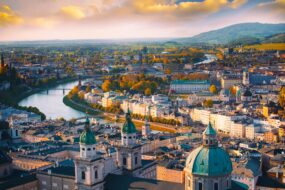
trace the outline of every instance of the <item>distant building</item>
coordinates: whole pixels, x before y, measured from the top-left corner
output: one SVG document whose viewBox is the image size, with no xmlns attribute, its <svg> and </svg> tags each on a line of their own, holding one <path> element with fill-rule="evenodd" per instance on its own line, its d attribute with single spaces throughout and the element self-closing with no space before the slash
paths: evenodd
<svg viewBox="0 0 285 190">
<path fill-rule="evenodd" d="M 174 93 L 190 93 L 204 91 L 208 91 L 210 86 L 210 82 L 207 80 L 175 80 L 170 83 L 170 91 Z"/>
</svg>

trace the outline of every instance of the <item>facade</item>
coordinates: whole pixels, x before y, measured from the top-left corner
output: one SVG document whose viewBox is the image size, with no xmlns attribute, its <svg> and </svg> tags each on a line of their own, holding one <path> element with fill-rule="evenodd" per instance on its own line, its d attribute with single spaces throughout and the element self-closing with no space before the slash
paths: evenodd
<svg viewBox="0 0 285 190">
<path fill-rule="evenodd" d="M 185 174 L 185 190 L 203 190 L 207 189 L 218 190 L 224 190 L 231 189 L 231 180 L 232 164 L 229 156 L 224 149 L 218 146 L 217 135 L 210 122 L 203 134 L 203 145 L 197 148 L 191 152 L 186 161 Z"/>
<path fill-rule="evenodd" d="M 237 84 L 241 83 L 242 81 L 239 77 L 233 76 L 226 76 L 222 78 L 221 79 L 221 87 L 224 89 L 228 89 Z"/>
<path fill-rule="evenodd" d="M 90 123 L 88 118 L 87 117 L 85 124 L 85 129 L 83 133 L 81 134 L 80 139 L 80 155 L 79 157 L 75 159 L 74 164 L 75 162 L 75 187 L 76 189 L 89 190 L 103 190 L 104 186 L 104 178 L 103 174 L 104 166 L 104 159 L 100 156 L 96 154 L 96 140 L 94 135 L 90 128 Z"/>
<path fill-rule="evenodd" d="M 176 93 L 190 93 L 204 91 L 208 91 L 210 86 L 210 82 L 207 80 L 175 80 L 171 82 L 170 87 L 170 91 Z"/>
</svg>

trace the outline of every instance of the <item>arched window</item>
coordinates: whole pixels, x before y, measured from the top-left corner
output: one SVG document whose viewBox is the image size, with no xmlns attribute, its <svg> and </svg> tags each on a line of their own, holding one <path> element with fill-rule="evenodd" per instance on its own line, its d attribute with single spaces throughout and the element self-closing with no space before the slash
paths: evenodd
<svg viewBox="0 0 285 190">
<path fill-rule="evenodd" d="M 127 160 L 124 156 L 123 161 L 123 165 L 126 165 L 127 164 Z"/>
<path fill-rule="evenodd" d="M 85 180 L 85 171 L 82 171 L 81 174 L 81 179 L 84 180 Z"/>
<path fill-rule="evenodd" d="M 218 184 L 216 181 L 214 184 L 214 190 L 218 190 L 219 189 Z"/>
<path fill-rule="evenodd" d="M 98 177 L 98 172 L 99 171 L 95 170 L 95 179 L 99 178 Z"/>
<path fill-rule="evenodd" d="M 138 161 L 138 157 L 135 157 L 135 165 L 137 165 Z"/>
</svg>

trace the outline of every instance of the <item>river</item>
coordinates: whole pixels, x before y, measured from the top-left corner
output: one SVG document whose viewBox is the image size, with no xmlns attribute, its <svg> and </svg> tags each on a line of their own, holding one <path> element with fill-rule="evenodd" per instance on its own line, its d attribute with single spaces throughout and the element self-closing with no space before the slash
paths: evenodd
<svg viewBox="0 0 285 190">
<path fill-rule="evenodd" d="M 65 95 L 62 90 L 57 90 L 60 89 L 69 89 L 73 88 L 77 83 L 78 85 L 78 81 L 73 81 L 75 82 L 71 82 L 53 87 L 48 90 L 48 94 L 46 90 L 32 95 L 22 100 L 19 104 L 19 105 L 24 106 L 31 106 L 36 107 L 42 112 L 45 114 L 47 119 L 54 119 L 62 117 L 68 120 L 72 118 L 78 118 L 83 116 L 86 114 L 79 111 L 77 111 L 67 106 L 63 103 L 63 97 L 67 94 L 68 94 L 69 90 L 65 90 Z"/>
<path fill-rule="evenodd" d="M 78 81 L 73 81 L 75 82 L 71 82 L 64 84 L 63 84 L 50 88 L 47 94 L 47 91 L 43 91 L 32 95 L 22 100 L 19 104 L 19 105 L 24 106 L 31 106 L 36 107 L 42 112 L 45 114 L 47 119 L 56 119 L 62 117 L 68 120 L 74 118 L 78 118 L 83 116 L 86 114 L 79 111 L 73 109 L 67 106 L 63 103 L 63 98 L 67 93 L 68 95 L 69 90 L 65 90 L 65 95 L 62 90 L 58 90 L 61 89 L 69 89 L 73 88 L 77 83 L 78 85 Z M 207 54 L 205 55 L 207 59 L 201 62 L 195 63 L 195 65 L 198 64 L 208 63 L 212 61 L 216 60 L 216 56 L 211 54 Z"/>
</svg>

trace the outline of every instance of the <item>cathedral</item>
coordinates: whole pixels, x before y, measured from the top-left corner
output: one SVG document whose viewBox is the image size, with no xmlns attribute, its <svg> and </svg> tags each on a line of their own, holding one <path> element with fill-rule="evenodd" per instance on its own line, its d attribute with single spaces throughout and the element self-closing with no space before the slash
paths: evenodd
<svg viewBox="0 0 285 190">
<path fill-rule="evenodd" d="M 202 145 L 191 152 L 186 161 L 184 172 L 184 183 L 177 183 L 166 181 L 161 181 L 156 179 L 156 172 L 157 164 L 155 160 L 146 160 L 142 159 L 141 150 L 142 145 L 138 141 L 136 125 L 132 122 L 130 111 L 125 114 L 125 121 L 121 129 L 121 140 L 111 147 L 116 149 L 115 154 L 103 154 L 96 150 L 97 144 L 94 133 L 90 127 L 90 120 L 86 118 L 84 131 L 81 133 L 79 141 L 80 147 L 80 153 L 74 160 L 74 165 L 71 167 L 63 167 L 59 166 L 51 168 L 38 172 L 37 176 L 39 189 L 51 190 L 57 187 L 64 187 L 62 189 L 91 190 L 125 190 L 129 189 L 162 190 L 234 190 L 245 189 L 238 186 L 235 182 L 231 180 L 232 164 L 229 156 L 225 150 L 218 145 L 217 134 L 210 123 L 203 133 L 203 140 Z"/>
</svg>

